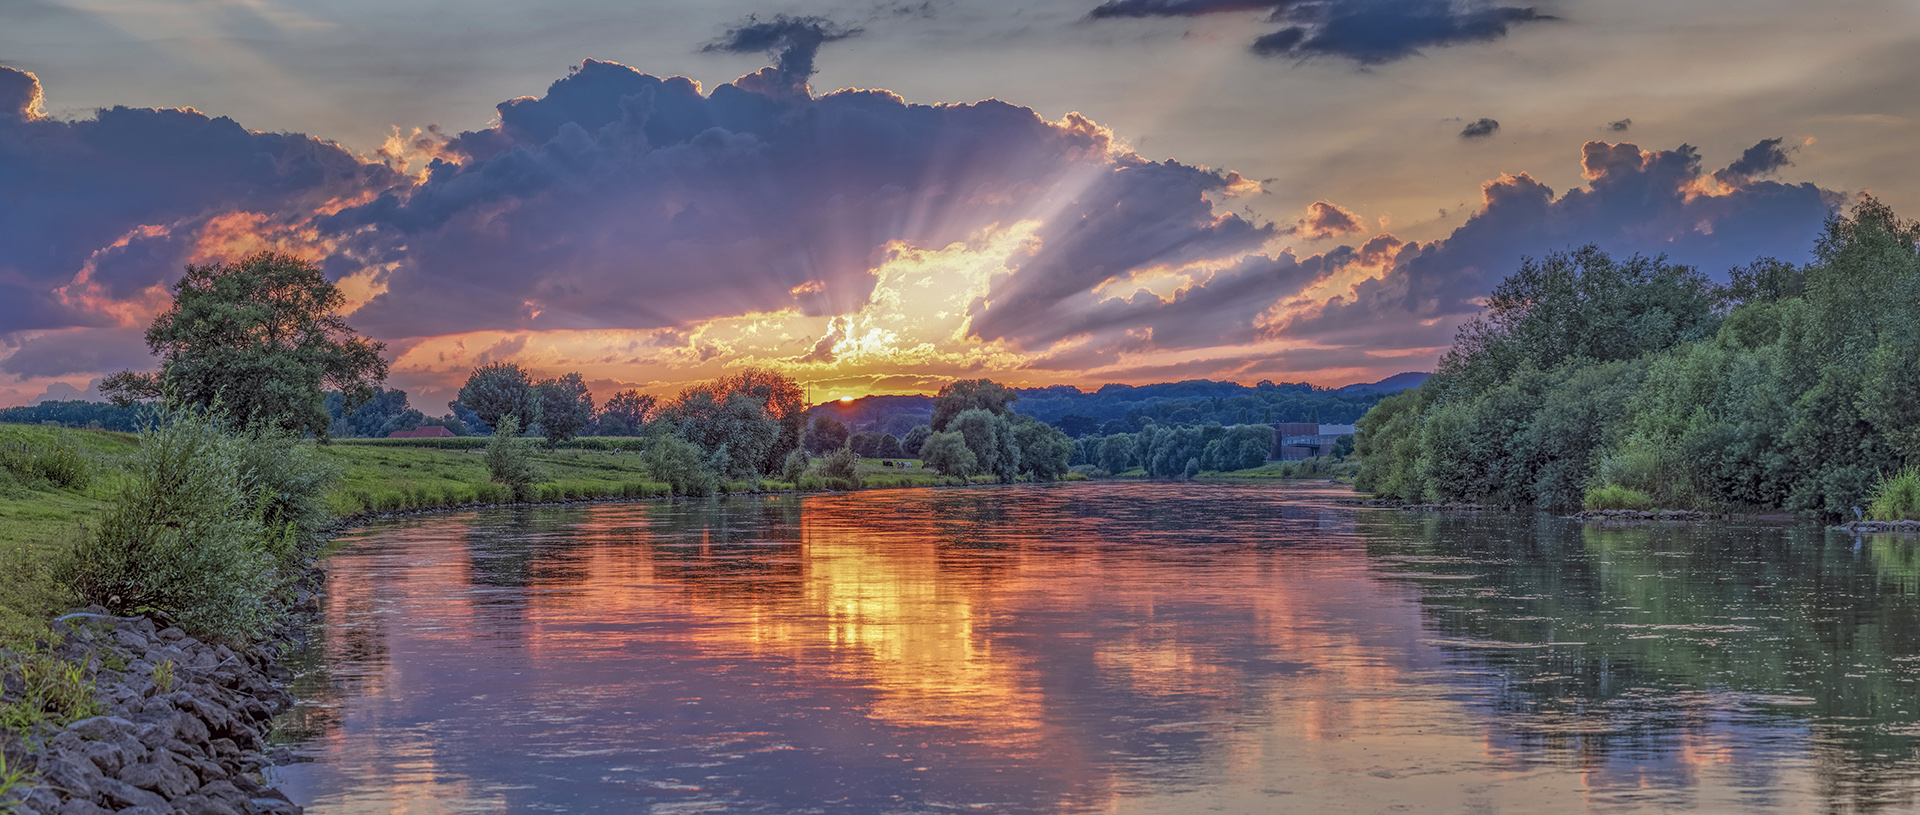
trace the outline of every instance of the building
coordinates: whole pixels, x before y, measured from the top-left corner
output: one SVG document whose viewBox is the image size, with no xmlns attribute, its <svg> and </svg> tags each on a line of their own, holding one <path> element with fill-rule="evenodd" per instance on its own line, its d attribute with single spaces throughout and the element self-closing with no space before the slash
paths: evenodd
<svg viewBox="0 0 1920 815">
<path fill-rule="evenodd" d="M 1337 425 L 1306 423 L 1276 423 L 1274 444 L 1268 459 L 1281 460 L 1301 460 L 1332 455 L 1334 446 L 1340 437 L 1355 434 L 1354 425 Z"/>
<path fill-rule="evenodd" d="M 388 434 L 387 438 L 451 438 L 456 436 L 446 427 L 438 425 L 424 425 L 412 430 L 396 431 Z"/>
</svg>

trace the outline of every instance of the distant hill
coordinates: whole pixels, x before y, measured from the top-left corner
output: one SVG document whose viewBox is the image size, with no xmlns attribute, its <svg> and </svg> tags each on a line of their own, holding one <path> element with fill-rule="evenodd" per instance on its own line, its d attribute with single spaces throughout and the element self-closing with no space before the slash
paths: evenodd
<svg viewBox="0 0 1920 815">
<path fill-rule="evenodd" d="M 1383 397 L 1414 386 L 1426 378 L 1426 373 L 1403 373 L 1376 383 L 1356 384 L 1333 390 L 1304 383 L 1275 383 L 1264 381 L 1254 386 L 1208 380 L 1193 380 L 1137 386 L 1110 383 L 1090 392 L 1066 385 L 1016 390 L 1021 397 L 1012 408 L 1053 425 L 1076 437 L 1094 433 L 1133 432 L 1145 424 L 1232 424 L 1297 422 L 1351 424 Z M 889 432 L 901 437 L 914 426 L 931 421 L 933 397 L 917 395 L 887 395 L 824 403 L 811 409 L 815 415 L 830 415 L 856 432 Z"/>
<path fill-rule="evenodd" d="M 1425 381 L 1431 374 L 1426 372 L 1404 372 L 1374 383 L 1357 383 L 1337 389 L 1338 393 L 1362 393 L 1371 392 L 1394 393 L 1416 387 Z"/>
</svg>

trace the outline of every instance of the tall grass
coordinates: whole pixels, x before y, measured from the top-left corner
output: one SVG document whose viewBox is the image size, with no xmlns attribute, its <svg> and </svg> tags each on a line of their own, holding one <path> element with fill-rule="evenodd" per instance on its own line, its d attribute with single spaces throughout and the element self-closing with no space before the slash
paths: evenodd
<svg viewBox="0 0 1920 815">
<path fill-rule="evenodd" d="M 1590 510 L 1644 510 L 1652 508 L 1655 503 L 1653 498 L 1646 492 L 1614 484 L 1610 484 L 1603 487 L 1588 490 L 1584 495 L 1583 504 L 1584 508 Z"/>
<path fill-rule="evenodd" d="M 85 490 L 91 485 L 99 470 L 97 462 L 82 450 L 71 433 L 58 432 L 50 442 L 38 444 L 23 441 L 0 444 L 0 467 L 16 478 L 30 482 L 43 482 L 62 489 Z"/>
<path fill-rule="evenodd" d="M 1873 491 L 1867 514 L 1870 519 L 1880 521 L 1920 520 L 1920 467 L 1909 467 L 1899 472 L 1883 478 Z"/>
</svg>

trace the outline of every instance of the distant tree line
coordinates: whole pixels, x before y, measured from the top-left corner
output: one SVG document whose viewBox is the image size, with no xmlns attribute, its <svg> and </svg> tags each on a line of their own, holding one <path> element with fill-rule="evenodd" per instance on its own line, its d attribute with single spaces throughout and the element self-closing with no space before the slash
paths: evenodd
<svg viewBox="0 0 1920 815">
<path fill-rule="evenodd" d="M 1056 426 L 1072 437 L 1140 432 L 1148 426 L 1224 426 L 1302 422 L 1351 424 L 1389 394 L 1379 392 L 1326 389 L 1307 384 L 1263 381 L 1254 386 L 1206 380 L 1136 386 L 1109 383 L 1090 393 L 1066 386 L 1017 390 L 1020 412 Z"/>
<path fill-rule="evenodd" d="M 1526 262 L 1491 294 L 1486 315 L 1463 327 L 1439 371 L 1418 388 L 1384 400 L 1359 421 L 1360 488 L 1407 500 L 1482 502 L 1553 509 L 1663 506 L 1778 508 L 1847 517 L 1920 460 L 1920 225 L 1901 221 L 1884 204 L 1865 198 L 1845 217 L 1832 218 L 1803 266 L 1768 258 L 1734 271 L 1725 287 L 1663 258 L 1615 260 L 1594 247 Z"/>
</svg>

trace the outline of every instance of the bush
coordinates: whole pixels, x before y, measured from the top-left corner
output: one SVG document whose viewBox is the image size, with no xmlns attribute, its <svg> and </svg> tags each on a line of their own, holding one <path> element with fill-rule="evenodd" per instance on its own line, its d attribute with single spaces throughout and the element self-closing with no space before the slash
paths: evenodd
<svg viewBox="0 0 1920 815">
<path fill-rule="evenodd" d="M 493 437 L 487 445 L 485 459 L 492 481 L 506 486 L 511 492 L 514 502 L 532 501 L 536 494 L 534 484 L 540 480 L 540 475 L 532 460 L 532 452 L 529 442 L 518 439 L 519 423 L 515 417 L 508 415 L 500 419 Z"/>
<path fill-rule="evenodd" d="M 964 437 L 959 432 L 939 432 L 930 434 L 919 451 L 920 455 L 926 466 L 935 470 L 941 474 L 965 477 L 972 475 L 978 466 L 977 458 L 967 445 Z"/>
<path fill-rule="evenodd" d="M 676 435 L 664 435 L 655 441 L 645 454 L 645 462 L 650 475 L 654 478 L 669 483 L 672 493 L 691 496 L 704 496 L 713 494 L 718 488 L 718 475 L 705 464 L 700 448 Z"/>
<path fill-rule="evenodd" d="M 109 506 L 94 534 L 86 537 L 56 563 L 56 574 L 88 600 L 120 614 L 152 613 L 194 633 L 218 639 L 243 639 L 257 634 L 269 618 L 277 566 L 267 547 L 271 538 L 275 549 L 286 549 L 287 530 L 269 530 L 263 522 L 262 507 L 248 506 L 245 441 L 227 434 L 208 409 L 189 408 L 163 411 L 142 435 L 140 448 L 129 463 L 130 480 Z"/>
<path fill-rule="evenodd" d="M 243 489 L 253 513 L 260 519 L 267 534 L 299 543 L 310 541 L 333 520 L 324 496 L 344 475 L 337 465 L 317 459 L 311 447 L 285 430 L 268 428 L 240 438 L 238 447 L 243 475 Z M 276 551 L 285 565 L 291 565 L 294 551 Z"/>
<path fill-rule="evenodd" d="M 1589 510 L 1640 510 L 1651 509 L 1655 504 L 1653 498 L 1646 492 L 1617 485 L 1609 485 L 1604 487 L 1588 490 L 1585 494 L 1583 502 L 1584 507 Z"/>
<path fill-rule="evenodd" d="M 1875 486 L 1867 512 L 1867 518 L 1878 521 L 1920 520 L 1920 468 L 1910 467 L 1894 475 L 1883 479 Z"/>
<path fill-rule="evenodd" d="M 843 447 L 831 452 L 821 459 L 818 469 L 819 474 L 837 489 L 858 489 L 861 485 L 861 478 L 857 472 L 858 458 L 850 449 Z"/>
<path fill-rule="evenodd" d="M 806 473 L 811 464 L 811 458 L 804 449 L 795 449 L 789 453 L 785 460 L 780 476 L 780 480 L 789 483 L 797 483 L 802 475 Z"/>
</svg>

